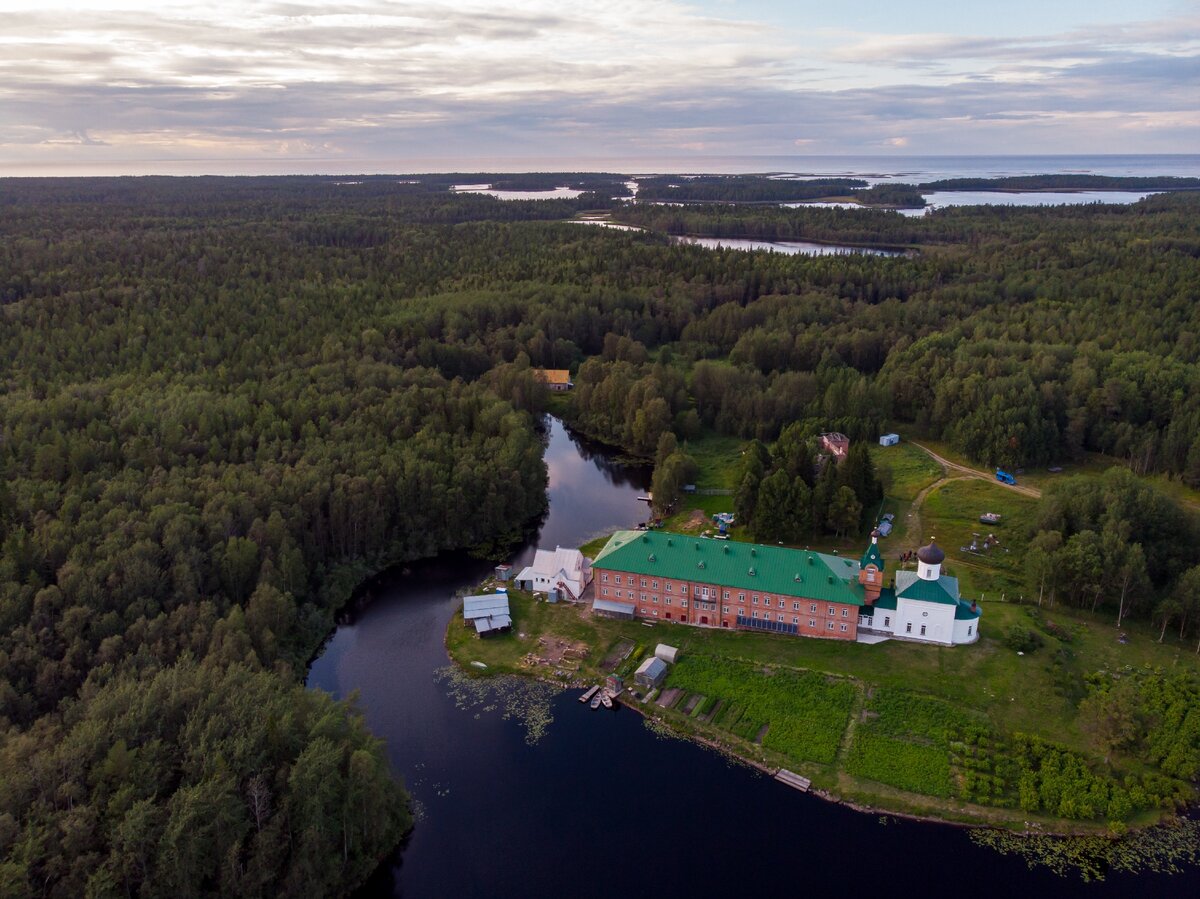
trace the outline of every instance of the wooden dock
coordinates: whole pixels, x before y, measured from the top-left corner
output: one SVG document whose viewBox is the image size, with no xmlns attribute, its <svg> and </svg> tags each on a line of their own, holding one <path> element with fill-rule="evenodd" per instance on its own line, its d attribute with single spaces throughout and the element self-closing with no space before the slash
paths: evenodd
<svg viewBox="0 0 1200 899">
<path fill-rule="evenodd" d="M 600 689 L 599 685 L 594 685 L 581 696 L 579 698 L 579 702 L 584 703 L 588 702 Z"/>
<path fill-rule="evenodd" d="M 802 792 L 807 792 L 811 786 L 811 782 L 809 779 L 796 774 L 785 769 L 780 769 L 775 775 L 775 779 L 789 786 Z"/>
</svg>

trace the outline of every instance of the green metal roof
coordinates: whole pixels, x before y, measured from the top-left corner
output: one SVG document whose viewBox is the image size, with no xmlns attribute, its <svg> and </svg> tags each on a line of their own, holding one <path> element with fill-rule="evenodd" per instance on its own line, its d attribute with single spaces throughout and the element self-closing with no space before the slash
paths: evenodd
<svg viewBox="0 0 1200 899">
<path fill-rule="evenodd" d="M 884 587 L 881 591 L 880 595 L 874 603 L 875 608 L 887 610 L 896 610 L 897 606 L 897 600 L 895 591 L 891 588 Z"/>
<path fill-rule="evenodd" d="M 860 606 L 864 604 L 863 589 L 857 582 L 859 563 L 853 560 L 810 551 L 693 537 L 662 531 L 617 531 L 593 561 L 593 567 L 673 579 L 696 581 L 721 586 Z"/>
<path fill-rule="evenodd" d="M 944 575 L 936 580 L 925 580 L 918 577 L 916 573 L 908 571 L 901 571 L 896 574 L 895 590 L 898 598 L 931 602 L 943 604 L 957 604 L 959 593 L 957 578 Z"/>
<path fill-rule="evenodd" d="M 877 542 L 872 542 L 868 546 L 861 559 L 860 564 L 861 568 L 866 568 L 870 564 L 874 564 L 878 570 L 883 571 L 885 567 L 883 558 Z"/>
<path fill-rule="evenodd" d="M 955 617 L 956 620 L 964 620 L 979 619 L 982 609 L 977 605 L 973 611 L 970 603 L 962 599 L 958 599 Z"/>
<path fill-rule="evenodd" d="M 875 609 L 880 609 L 886 611 L 895 611 L 897 607 L 897 602 L 894 590 L 885 587 L 881 591 L 880 595 L 872 605 L 865 605 L 860 613 L 869 616 L 873 616 Z"/>
</svg>

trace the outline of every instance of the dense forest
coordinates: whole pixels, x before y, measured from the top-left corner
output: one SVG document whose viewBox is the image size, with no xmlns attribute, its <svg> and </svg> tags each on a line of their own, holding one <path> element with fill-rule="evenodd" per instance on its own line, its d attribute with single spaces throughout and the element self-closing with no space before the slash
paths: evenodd
<svg viewBox="0 0 1200 899">
<path fill-rule="evenodd" d="M 865 180 L 850 178 L 807 178 L 803 179 L 754 175 L 667 175 L 639 178 L 637 199 L 668 202 L 782 202 L 810 200 L 846 194 L 868 186 Z"/>
<path fill-rule="evenodd" d="M 495 552 L 544 511 L 546 475 L 536 421 L 547 399 L 534 367 L 575 370 L 571 415 L 581 429 L 661 463 L 660 481 L 680 482 L 690 470 L 685 443 L 705 429 L 772 443 L 743 474 L 740 502 L 763 539 L 851 529 L 868 520 L 878 483 L 861 464 L 825 475 L 803 462 L 818 429 L 869 439 L 891 420 L 912 421 L 984 464 L 1037 464 L 1105 451 L 1138 472 L 1160 472 L 1200 485 L 1200 322 L 1200 195 L 1174 194 L 1123 207 L 945 209 L 920 219 L 866 210 L 621 205 L 618 217 L 662 231 L 810 239 L 918 248 L 909 256 L 789 256 L 673 245 L 662 235 L 561 223 L 584 209 L 611 207 L 616 175 L 577 200 L 505 202 L 400 175 L 389 178 L 20 179 L 0 183 L 0 891 L 6 895 L 315 895 L 350 891 L 410 824 L 405 799 L 355 708 L 302 690 L 304 670 L 356 580 L 381 566 L 460 546 Z M 1058 601 L 1091 601 L 1083 560 L 1126 525 L 1093 514 L 1104 498 L 1066 495 L 1043 516 L 1041 546 L 1064 579 L 1043 586 Z M 1181 590 L 1191 564 L 1168 540 L 1141 539 L 1151 587 L 1143 586 L 1131 554 L 1127 594 L 1134 614 L 1148 613 L 1150 588 Z M 1170 625 L 1190 627 L 1198 613 L 1172 613 Z"/>
<path fill-rule="evenodd" d="M 924 207 L 925 201 L 917 187 L 905 184 L 882 184 L 871 186 L 865 180 L 850 178 L 800 178 L 757 175 L 734 176 L 730 175 L 669 175 L 638 178 L 637 200 L 666 203 L 777 203 L 811 201 L 835 198 L 850 198 L 866 205 L 909 207 Z"/>
<path fill-rule="evenodd" d="M 405 799 L 355 708 L 306 691 L 298 683 L 353 579 L 386 564 L 461 546 L 487 546 L 514 536 L 545 507 L 545 468 L 529 412 L 511 401 L 539 402 L 531 373 L 499 365 L 485 381 L 449 380 L 433 368 L 391 360 L 384 323 L 406 296 L 428 289 L 429 265 L 394 261 L 372 273 L 360 245 L 384 239 L 389 225 L 305 214 L 285 224 L 251 208 L 240 216 L 220 191 L 207 203 L 185 181 L 165 217 L 154 203 L 65 200 L 7 204 L 3 238 L 2 421 L 0 516 L 0 892 L 6 895 L 331 895 L 349 891 L 394 847 L 410 822 Z M 438 235 L 421 230 L 391 252 L 440 255 Z"/>
<path fill-rule="evenodd" d="M 1050 175 L 1031 175 L 988 178 L 953 178 L 921 183 L 918 187 L 924 191 L 967 190 L 995 190 L 1018 191 L 1045 190 L 1191 190 L 1200 189 L 1200 178 L 1168 176 L 1110 176 L 1086 174 L 1054 174 Z"/>
</svg>

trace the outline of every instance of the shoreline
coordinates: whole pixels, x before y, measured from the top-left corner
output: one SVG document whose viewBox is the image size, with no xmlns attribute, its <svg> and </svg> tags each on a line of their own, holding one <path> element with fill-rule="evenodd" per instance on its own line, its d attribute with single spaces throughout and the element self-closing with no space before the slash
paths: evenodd
<svg viewBox="0 0 1200 899">
<path fill-rule="evenodd" d="M 969 831 L 978 830 L 995 831 L 1022 837 L 1045 837 L 1059 839 L 1101 838 L 1116 843 L 1137 833 L 1159 827 L 1168 826 L 1186 816 L 1187 812 L 1171 814 L 1149 824 L 1128 828 L 1124 834 L 1113 835 L 1104 828 L 1069 830 L 1025 827 L 1019 830 L 995 824 L 957 820 L 863 803 L 817 787 L 812 787 L 800 795 L 813 795 L 823 801 L 847 807 L 860 814 L 886 816 L 926 824 L 947 826 Z M 731 747 L 704 735 L 684 732 L 662 717 L 654 715 L 642 702 L 630 699 L 627 690 L 613 700 L 644 719 L 669 730 L 674 737 L 709 748 L 737 763 L 745 765 L 773 779 L 780 769 L 740 754 Z M 566 691 L 586 688 L 590 681 L 573 681 L 567 684 L 553 678 L 543 677 L 532 671 L 502 673 L 552 685 Z M 491 669 L 482 670 L 463 665 L 450 652 L 447 645 L 447 658 L 463 673 L 472 678 L 487 678 L 493 676 Z"/>
<path fill-rule="evenodd" d="M 1062 820 L 1031 821 L 1018 810 L 996 808 L 995 812 L 1014 811 L 1014 818 L 992 821 L 975 817 L 985 815 L 991 807 L 979 806 L 976 814 L 962 808 L 961 813 L 973 817 L 969 820 L 890 806 L 866 799 L 841 794 L 832 789 L 813 785 L 808 791 L 824 801 L 843 805 L 859 813 L 886 816 L 928 824 L 946 825 L 965 830 L 987 830 L 1024 837 L 1047 837 L 1061 839 L 1104 839 L 1116 843 L 1130 835 L 1172 824 L 1197 806 L 1193 803 L 1183 810 L 1163 814 L 1152 822 L 1126 825 L 1123 833 L 1115 834 L 1103 823 Z M 736 747 L 706 733 L 682 728 L 668 716 L 657 714 L 642 701 L 634 699 L 627 689 L 615 698 L 616 702 L 642 717 L 644 721 L 666 729 L 672 737 L 692 742 L 718 752 L 731 761 L 745 765 L 773 779 L 782 766 L 744 754 Z M 550 672 L 528 667 L 489 667 L 481 669 L 455 655 L 449 639 L 458 617 L 452 615 L 443 634 L 443 647 L 449 661 L 463 674 L 474 679 L 484 679 L 496 676 L 515 676 L 554 686 L 564 691 L 583 690 L 594 683 L 603 682 L 603 674 L 572 671 L 568 680 L 550 676 Z M 936 802 L 940 797 L 911 793 L 911 797 Z"/>
</svg>

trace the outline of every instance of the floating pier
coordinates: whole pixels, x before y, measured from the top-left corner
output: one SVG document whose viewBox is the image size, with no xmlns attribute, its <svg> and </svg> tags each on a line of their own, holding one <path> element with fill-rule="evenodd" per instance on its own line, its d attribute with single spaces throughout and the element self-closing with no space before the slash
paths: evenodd
<svg viewBox="0 0 1200 899">
<path fill-rule="evenodd" d="M 807 792 L 811 785 L 811 780 L 784 769 L 780 769 L 775 775 L 775 779 L 789 786 L 802 792 Z"/>
<path fill-rule="evenodd" d="M 580 703 L 585 703 L 593 697 L 600 689 L 599 685 L 594 685 L 578 698 Z"/>
</svg>

